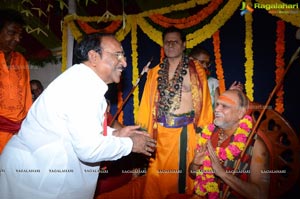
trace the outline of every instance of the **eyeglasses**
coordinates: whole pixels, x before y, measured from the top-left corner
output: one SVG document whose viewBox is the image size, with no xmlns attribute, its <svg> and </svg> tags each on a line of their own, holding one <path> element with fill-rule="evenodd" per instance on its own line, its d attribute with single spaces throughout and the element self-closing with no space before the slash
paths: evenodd
<svg viewBox="0 0 300 199">
<path fill-rule="evenodd" d="M 110 54 L 114 55 L 117 59 L 119 61 L 121 61 L 124 57 L 125 62 L 126 60 L 125 53 L 123 51 L 117 52 L 113 52 L 107 51 L 103 49 L 100 49 L 103 51 Z"/>
</svg>

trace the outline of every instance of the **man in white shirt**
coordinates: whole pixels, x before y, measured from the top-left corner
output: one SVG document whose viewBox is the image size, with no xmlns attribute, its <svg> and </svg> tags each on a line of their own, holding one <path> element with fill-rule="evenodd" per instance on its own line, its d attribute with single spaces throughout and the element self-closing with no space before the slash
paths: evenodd
<svg viewBox="0 0 300 199">
<path fill-rule="evenodd" d="M 107 84 L 114 82 L 118 84 L 122 72 L 127 65 L 122 46 L 112 34 L 94 34 L 86 37 L 76 46 L 75 55 L 80 64 L 76 64 L 58 77 L 48 86 L 32 106 L 18 134 L 14 136 L 6 146 L 0 158 L 0 197 L 5 199 L 18 198 L 30 199 L 35 198 L 43 199 L 52 198 L 92 199 L 95 191 L 98 175 L 102 171 L 99 166 L 99 162 L 109 160 L 115 160 L 134 152 L 140 153 L 150 156 L 154 150 L 156 142 L 146 134 L 138 130 L 139 126 L 130 126 L 116 130 L 106 126 L 104 116 L 107 104 L 104 95 L 108 88 Z"/>
</svg>

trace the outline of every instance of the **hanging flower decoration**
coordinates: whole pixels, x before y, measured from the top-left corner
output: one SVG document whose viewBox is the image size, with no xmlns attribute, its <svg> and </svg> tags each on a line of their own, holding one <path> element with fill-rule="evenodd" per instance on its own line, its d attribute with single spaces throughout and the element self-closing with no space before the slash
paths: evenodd
<svg viewBox="0 0 300 199">
<path fill-rule="evenodd" d="M 174 26 L 180 29 L 184 29 L 189 28 L 198 24 L 201 22 L 214 12 L 223 2 L 223 0 L 218 0 L 214 1 L 211 1 L 210 4 L 202 9 L 194 15 L 190 16 L 186 18 L 176 19 L 169 18 L 164 16 L 160 14 L 154 14 L 148 17 L 155 23 L 158 24 L 163 27 L 166 28 L 173 25 Z"/>
<path fill-rule="evenodd" d="M 247 140 L 252 128 L 252 119 L 250 115 L 245 115 L 241 121 L 240 119 L 239 126 L 233 135 L 233 141 L 226 148 L 220 147 L 216 147 L 215 153 L 221 161 L 231 160 L 231 161 L 239 157 L 240 153 L 245 149 Z M 219 188 L 217 183 L 215 180 L 215 175 L 213 174 L 213 170 L 211 161 L 208 152 L 207 152 L 202 165 L 196 173 L 195 186 L 194 188 L 196 193 L 201 196 L 205 196 L 207 193 L 209 199 L 215 199 L 219 198 Z M 199 148 L 205 144 L 211 139 L 211 134 L 215 131 L 216 127 L 213 123 L 203 128 L 201 136 L 198 141 L 197 148 Z"/>
<path fill-rule="evenodd" d="M 138 68 L 138 63 L 137 44 L 137 26 L 136 21 L 133 21 L 132 23 L 131 40 L 132 56 L 131 54 L 132 60 L 132 85 L 136 85 L 135 84 L 137 81 L 139 75 Z M 133 105 L 134 109 L 133 111 L 134 115 L 137 115 L 139 104 L 139 100 L 138 96 L 139 90 L 137 86 L 133 94 Z"/>
<path fill-rule="evenodd" d="M 114 33 L 119 27 L 120 29 L 120 27 L 122 23 L 122 21 L 118 20 L 112 21 L 109 25 L 102 29 L 96 29 L 92 27 L 86 22 L 78 20 L 76 20 L 77 23 L 80 28 L 87 34 L 99 32 L 101 32 Z"/>
<path fill-rule="evenodd" d="M 276 78 L 276 84 L 280 84 L 281 83 L 280 80 L 283 75 L 285 71 L 284 67 L 285 65 L 284 57 L 285 47 L 285 38 L 284 40 L 285 34 L 284 36 L 285 29 L 285 25 L 284 21 L 280 20 L 278 20 L 277 23 L 277 27 L 276 34 L 277 32 L 277 37 L 275 45 L 276 55 L 276 64 L 275 62 L 276 68 L 276 72 L 275 70 Z M 284 92 L 283 87 L 283 85 L 281 85 L 278 90 L 276 94 L 277 94 L 277 97 L 275 101 L 275 110 L 280 113 L 282 113 L 284 112 L 283 99 Z"/>
<path fill-rule="evenodd" d="M 209 38 L 218 30 L 222 27 L 225 23 L 233 14 L 238 8 L 240 6 L 241 0 L 238 0 L 234 1 L 228 1 L 224 6 L 212 19 L 209 23 L 205 25 L 201 28 L 191 33 L 186 36 L 187 42 L 187 48 L 191 48 Z"/>
<path fill-rule="evenodd" d="M 245 65 L 245 80 L 246 78 L 245 87 L 246 93 L 249 99 L 249 100 L 253 101 L 253 86 L 254 88 L 253 82 L 253 78 L 252 80 L 253 74 L 253 68 L 254 64 L 253 57 L 253 52 L 252 48 L 253 44 L 253 38 L 252 25 L 253 19 L 251 14 L 246 14 L 245 17 L 245 29 L 246 27 L 245 34 L 245 53 L 246 61 L 244 65 Z"/>
<path fill-rule="evenodd" d="M 142 31 L 146 33 L 151 40 L 153 40 L 153 41 L 161 46 L 163 45 L 162 38 L 162 32 L 156 29 L 152 26 L 143 18 L 138 18 L 137 21 L 138 24 L 142 30 Z"/>
<path fill-rule="evenodd" d="M 219 87 L 220 93 L 224 92 L 226 90 L 224 76 L 224 71 L 223 71 L 221 55 L 220 50 L 220 40 L 219 31 L 217 31 L 217 32 L 213 34 L 213 40 L 214 50 L 215 58 L 216 70 L 217 78 L 219 82 Z"/>
</svg>

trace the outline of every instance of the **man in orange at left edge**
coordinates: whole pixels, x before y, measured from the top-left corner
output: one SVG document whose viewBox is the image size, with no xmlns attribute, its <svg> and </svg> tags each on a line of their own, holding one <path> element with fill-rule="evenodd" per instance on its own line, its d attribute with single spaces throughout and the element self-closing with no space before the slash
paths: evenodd
<svg viewBox="0 0 300 199">
<path fill-rule="evenodd" d="M 19 43 L 22 36 L 24 21 L 20 13 L 11 9 L 1 9 L 0 12 L 0 155 L 4 147 L 13 135 L 18 132 L 22 121 L 25 117 L 32 103 L 32 97 L 30 87 L 30 78 L 28 64 L 24 56 L 14 50 Z"/>
</svg>

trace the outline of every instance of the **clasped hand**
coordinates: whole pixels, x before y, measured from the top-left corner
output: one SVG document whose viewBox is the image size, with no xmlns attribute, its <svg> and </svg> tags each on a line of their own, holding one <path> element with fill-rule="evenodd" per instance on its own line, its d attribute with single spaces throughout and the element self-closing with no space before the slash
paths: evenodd
<svg viewBox="0 0 300 199">
<path fill-rule="evenodd" d="M 224 174 L 225 170 L 224 169 L 220 163 L 219 159 L 216 154 L 214 149 L 211 143 L 211 141 L 209 141 L 204 145 L 200 146 L 199 148 L 195 149 L 195 153 L 194 157 L 193 162 L 195 165 L 202 165 L 205 157 L 208 153 L 212 164 L 212 167 L 215 173 L 215 175 L 220 176 L 223 174 Z"/>
<path fill-rule="evenodd" d="M 131 138 L 133 143 L 132 152 L 141 153 L 149 156 L 153 155 L 151 153 L 155 151 L 156 144 L 156 140 L 150 137 L 148 133 L 140 130 L 140 126 L 136 126 L 138 125 L 134 126 L 127 126 L 118 130 L 114 131 L 113 134 L 114 136 L 123 137 L 129 137 Z"/>
</svg>

